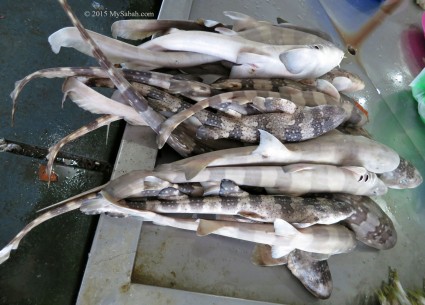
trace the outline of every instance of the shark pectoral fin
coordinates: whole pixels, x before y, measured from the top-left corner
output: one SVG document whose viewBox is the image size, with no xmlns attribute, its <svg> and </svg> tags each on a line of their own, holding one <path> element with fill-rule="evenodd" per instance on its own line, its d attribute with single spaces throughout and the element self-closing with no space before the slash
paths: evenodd
<svg viewBox="0 0 425 305">
<path fill-rule="evenodd" d="M 306 170 L 312 170 L 313 168 L 314 167 L 308 164 L 303 164 L 299 163 L 301 164 L 293 164 L 284 166 L 283 170 L 284 170 L 285 173 L 293 173 Z"/>
<path fill-rule="evenodd" d="M 298 48 L 289 50 L 284 52 L 279 55 L 281 61 L 289 72 L 296 75 L 306 71 L 307 70 L 311 70 L 311 64 L 312 66 L 311 58 L 314 58 L 314 50 L 307 47 L 303 48 Z"/>
<path fill-rule="evenodd" d="M 260 135 L 260 141 L 259 145 L 252 153 L 252 155 L 256 155 L 256 154 L 260 155 L 264 158 L 266 159 L 271 157 L 272 156 L 278 152 L 279 156 L 289 154 L 291 153 L 291 151 L 287 149 L 285 145 L 280 142 L 277 138 L 268 132 L 264 130 L 259 129 Z"/>
<path fill-rule="evenodd" d="M 209 181 L 205 182 L 201 182 L 201 184 L 204 190 L 203 196 L 216 196 L 220 194 L 221 187 L 220 182 L 212 181 Z"/>
<path fill-rule="evenodd" d="M 224 197 L 246 197 L 250 194 L 246 192 L 239 187 L 236 183 L 231 180 L 225 179 L 223 179 L 220 184 L 220 187 L 219 196 Z"/>
<path fill-rule="evenodd" d="M 152 175 L 153 176 L 146 176 L 143 181 L 145 190 L 161 190 L 167 187 L 171 187 L 172 185 L 173 184 L 165 180 L 163 180 Z"/>
<path fill-rule="evenodd" d="M 319 91 L 328 95 L 339 101 L 341 98 L 338 88 L 335 87 L 334 84 L 333 84 L 326 80 L 322 79 L 317 79 L 316 83 L 316 87 Z"/>
<path fill-rule="evenodd" d="M 177 189 L 174 187 L 167 187 L 163 189 L 158 193 L 157 198 L 161 200 L 182 200 L 187 198 L 188 197 L 187 195 L 182 193 Z"/>
<path fill-rule="evenodd" d="M 285 256 L 276 259 L 272 257 L 272 253 L 271 246 L 264 244 L 257 244 L 254 249 L 251 256 L 251 262 L 256 265 L 261 266 L 272 266 L 283 265 L 287 264 L 288 259 L 287 256 Z"/>
<path fill-rule="evenodd" d="M 285 245 L 286 246 L 272 246 L 271 249 L 271 255 L 272 259 L 278 259 L 288 255 L 292 250 L 295 250 L 291 247 L 289 247 Z"/>
<path fill-rule="evenodd" d="M 249 219 L 257 221 L 263 221 L 264 219 L 264 217 L 257 213 L 250 211 L 238 211 L 237 214 L 239 216 Z"/>
<path fill-rule="evenodd" d="M 222 223 L 224 222 L 217 221 L 213 221 L 201 219 L 200 221 L 199 219 L 199 224 L 196 232 L 197 236 L 205 236 L 210 234 L 213 233 L 219 229 L 226 226 Z"/>
<path fill-rule="evenodd" d="M 301 228 L 306 228 L 311 226 L 315 224 L 317 222 L 313 221 L 311 222 L 305 222 L 291 223 L 294 227 L 298 229 Z"/>
<path fill-rule="evenodd" d="M 102 213 L 111 212 L 113 212 L 115 207 L 112 203 L 107 200 L 100 194 L 99 198 L 95 198 L 90 200 L 87 200 L 81 205 L 80 210 L 83 213 L 87 215 L 98 215 Z"/>
</svg>

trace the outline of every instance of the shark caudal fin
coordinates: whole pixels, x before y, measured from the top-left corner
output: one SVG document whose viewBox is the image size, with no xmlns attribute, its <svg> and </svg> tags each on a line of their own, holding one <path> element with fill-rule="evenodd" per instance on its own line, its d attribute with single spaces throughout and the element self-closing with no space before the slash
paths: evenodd
<svg viewBox="0 0 425 305">
<path fill-rule="evenodd" d="M 298 230 L 289 223 L 282 219 L 277 218 L 274 222 L 275 233 L 276 235 L 283 236 L 289 238 L 294 238 L 298 235 L 301 234 Z M 275 259 L 280 258 L 289 254 L 294 248 L 290 246 L 286 245 L 281 245 L 283 246 L 272 246 L 271 251 L 271 256 Z"/>
<path fill-rule="evenodd" d="M 255 154 L 261 155 L 264 159 L 270 158 L 274 155 L 278 154 L 280 156 L 284 154 L 288 154 L 292 152 L 288 149 L 287 149 L 285 145 L 274 136 L 268 132 L 264 130 L 259 129 L 260 135 L 260 142 L 258 146 L 252 153 L 252 155 L 257 155 Z"/>
<path fill-rule="evenodd" d="M 22 229 L 4 248 L 0 250 L 0 264 L 7 260 L 10 256 L 11 251 L 17 249 L 21 240 L 33 229 L 37 226 L 46 221 L 50 219 L 60 215 L 80 208 L 82 204 L 95 198 L 98 196 L 99 187 L 93 189 L 63 201 L 50 207 L 55 207 L 45 212 L 33 220 Z"/>
</svg>

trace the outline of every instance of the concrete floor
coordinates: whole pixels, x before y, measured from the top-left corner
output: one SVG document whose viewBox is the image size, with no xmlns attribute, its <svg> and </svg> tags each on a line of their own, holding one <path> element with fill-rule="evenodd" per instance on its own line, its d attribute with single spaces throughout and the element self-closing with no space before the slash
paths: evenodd
<svg viewBox="0 0 425 305">
<path fill-rule="evenodd" d="M 62 49 L 58 56 L 51 51 L 46 38 L 57 30 L 70 24 L 59 4 L 49 0 L 33 1 L 22 1 L 2 0 L 0 4 L 0 67 L 0 138 L 46 148 L 82 125 L 94 120 L 96 116 L 82 110 L 69 101 L 61 109 L 61 79 L 38 79 L 28 84 L 18 99 L 18 107 L 14 127 L 10 125 L 11 100 L 9 96 L 14 87 L 14 82 L 39 69 L 63 66 L 90 66 L 97 65 L 94 60 L 71 49 Z M 49 221 L 37 228 L 22 241 L 18 250 L 13 252 L 9 260 L 0 266 L 0 304 L 74 304 L 98 217 L 91 217 L 75 212 Z M 36 214 L 39 209 L 106 182 L 109 178 L 110 172 L 95 171 L 61 166 L 54 166 L 60 180 L 48 189 L 47 183 L 40 181 L 37 174 L 39 166 L 44 160 L 3 152 L 0 156 L 2 195 L 0 202 L 0 247 L 6 245 Z M 93 159 L 113 165 L 123 130 L 123 122 L 111 125 L 107 144 L 105 127 L 67 146 L 63 150 L 79 156 Z M 94 1 L 72 0 L 70 4 L 87 28 L 110 36 L 110 26 L 116 19 L 108 17 L 84 17 L 84 11 L 94 11 Z M 138 1 L 107 1 L 96 1 L 109 10 L 119 11 L 126 10 L 158 13 L 161 1 L 152 0 Z"/>
</svg>

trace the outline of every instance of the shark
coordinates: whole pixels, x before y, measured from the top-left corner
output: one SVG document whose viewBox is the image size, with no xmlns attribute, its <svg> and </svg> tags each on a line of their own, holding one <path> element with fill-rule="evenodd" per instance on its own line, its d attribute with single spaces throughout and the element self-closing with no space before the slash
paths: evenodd
<svg viewBox="0 0 425 305">
<path fill-rule="evenodd" d="M 239 197 L 232 196 L 228 197 L 220 196 L 191 197 L 174 199 L 161 199 L 140 198 L 142 199 L 131 198 L 126 200 L 127 206 L 139 210 L 149 210 L 157 213 L 174 214 L 189 213 L 196 214 L 235 215 L 255 221 L 272 223 L 275 219 L 279 218 L 283 219 L 298 228 L 302 228 L 317 224 L 333 224 L 346 219 L 353 214 L 354 210 L 351 204 L 338 200 L 334 200 L 321 197 L 309 198 L 282 196 L 260 195 L 253 195 L 247 194 Z"/>
<path fill-rule="evenodd" d="M 271 134 L 264 130 L 260 130 L 260 142 L 258 146 L 248 146 L 229 149 L 206 153 L 199 156 L 195 156 L 187 158 L 171 163 L 158 166 L 157 169 L 172 170 L 181 170 L 185 172 L 188 179 L 192 178 L 203 169 L 207 167 L 211 167 L 235 165 L 279 165 L 297 163 L 308 163 L 363 167 L 369 171 L 376 173 L 383 173 L 393 171 L 399 166 L 400 160 L 399 155 L 392 149 L 385 145 L 362 136 L 355 136 L 344 134 L 336 130 L 331 131 L 319 137 L 302 142 L 296 143 L 283 143 Z"/>
<path fill-rule="evenodd" d="M 166 171 L 158 170 L 154 172 L 154 176 L 172 183 L 191 182 L 218 182 L 224 179 L 230 180 L 241 186 L 247 186 L 264 187 L 269 194 L 284 194 L 293 196 L 311 193 L 333 192 L 338 193 L 346 193 L 358 195 L 382 195 L 387 192 L 387 188 L 377 175 L 366 170 L 362 167 L 346 166 L 338 166 L 318 164 L 297 163 L 283 166 L 238 166 L 208 167 L 204 169 L 191 179 L 187 180 L 184 171 Z"/>
<path fill-rule="evenodd" d="M 220 58 L 236 64 L 232 69 L 229 77 L 286 77 L 295 79 L 312 78 L 318 77 L 326 73 L 338 65 L 342 60 L 344 53 L 334 45 L 330 43 L 307 45 L 276 45 L 257 42 L 243 38 L 239 35 L 223 35 L 219 33 L 214 33 L 199 31 L 183 31 L 175 29 L 166 35 L 158 37 L 142 44 L 138 47 L 152 51 L 181 51 L 194 52 Z M 210 48 L 212 44 L 215 48 Z"/>
</svg>

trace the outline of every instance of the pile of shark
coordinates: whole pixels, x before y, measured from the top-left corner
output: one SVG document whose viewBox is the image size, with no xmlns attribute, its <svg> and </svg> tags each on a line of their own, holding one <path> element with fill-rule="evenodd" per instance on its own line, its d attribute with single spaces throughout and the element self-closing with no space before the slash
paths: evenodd
<svg viewBox="0 0 425 305">
<path fill-rule="evenodd" d="M 332 255 L 352 252 L 359 242 L 380 250 L 390 249 L 396 244 L 397 234 L 390 218 L 371 197 L 384 195 L 389 188 L 401 189 L 418 187 L 423 178 L 412 164 L 391 148 L 374 140 L 362 127 L 368 122 L 368 112 L 348 95 L 365 87 L 358 75 L 338 68 L 344 54 L 324 32 L 287 23 L 274 24 L 235 12 L 223 12 L 234 22 L 231 26 L 210 20 L 185 21 L 179 20 L 122 20 L 112 24 L 112 38 L 85 30 L 65 0 L 59 0 L 74 26 L 61 29 L 49 36 L 49 42 L 56 53 L 63 47 L 71 47 L 98 60 L 100 67 L 61 67 L 37 71 L 18 81 L 12 94 L 14 115 L 18 96 L 28 82 L 36 78 L 66 78 L 63 85 L 64 99 L 68 97 L 84 110 L 103 115 L 91 123 L 80 128 L 51 147 L 47 157 L 49 177 L 57 153 L 67 143 L 95 129 L 121 119 L 133 125 L 148 125 L 156 132 L 159 149 L 166 143 L 184 158 L 178 161 L 160 165 L 151 171 L 133 171 L 96 188 L 51 206 L 31 222 L 8 244 L 0 251 L 0 263 L 6 261 L 25 235 L 36 226 L 53 217 L 78 209 L 89 215 L 104 213 L 118 217 L 137 217 L 155 224 L 193 231 L 199 236 L 214 234 L 255 243 L 251 261 L 260 266 L 285 265 L 314 296 L 323 299 L 330 298 L 333 285 L 327 259 Z M 135 40 L 147 38 L 155 33 L 155 38 L 136 46 L 120 41 L 117 37 Z M 90 87 L 106 87 L 117 89 L 111 98 L 104 96 Z M 192 218 L 185 218 L 178 214 L 192 214 Z"/>
</svg>

